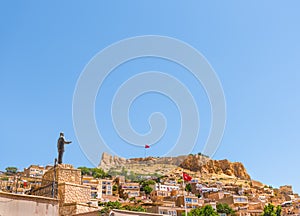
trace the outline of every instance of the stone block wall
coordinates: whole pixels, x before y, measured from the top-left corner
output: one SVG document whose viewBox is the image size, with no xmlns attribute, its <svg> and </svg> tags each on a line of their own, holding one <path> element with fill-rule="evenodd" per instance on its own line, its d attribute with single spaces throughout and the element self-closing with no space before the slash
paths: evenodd
<svg viewBox="0 0 300 216">
<path fill-rule="evenodd" d="M 55 185 L 52 184 L 48 184 L 50 185 L 46 185 L 38 188 L 31 191 L 30 190 L 30 195 L 40 196 L 53 198 L 57 198 L 57 187 Z M 54 190 L 53 191 L 53 187 L 54 185 Z"/>
<path fill-rule="evenodd" d="M 75 203 L 73 202 L 82 203 L 86 203 L 90 201 L 91 197 L 91 188 L 88 186 L 80 185 L 66 182 L 64 183 L 59 183 L 58 186 L 58 199 L 59 199 L 61 204 L 66 203 Z"/>
</svg>

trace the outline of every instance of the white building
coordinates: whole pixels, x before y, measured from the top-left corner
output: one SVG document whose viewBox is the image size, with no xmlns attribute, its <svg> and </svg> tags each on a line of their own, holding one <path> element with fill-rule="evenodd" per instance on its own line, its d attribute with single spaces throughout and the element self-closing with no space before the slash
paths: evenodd
<svg viewBox="0 0 300 216">
<path fill-rule="evenodd" d="M 174 190 L 177 191 L 179 190 L 179 185 L 175 184 L 166 184 L 156 183 L 153 188 L 153 190 L 158 191 L 170 191 L 170 192 Z"/>
</svg>

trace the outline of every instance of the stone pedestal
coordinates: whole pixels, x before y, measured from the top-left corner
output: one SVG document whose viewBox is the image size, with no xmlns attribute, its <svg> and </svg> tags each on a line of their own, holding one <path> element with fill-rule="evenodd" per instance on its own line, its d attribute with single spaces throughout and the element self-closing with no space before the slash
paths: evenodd
<svg viewBox="0 0 300 216">
<path fill-rule="evenodd" d="M 53 182 L 55 180 L 58 184 L 61 183 L 66 182 L 74 184 L 81 184 L 81 170 L 79 169 L 74 168 L 72 165 L 66 164 L 59 164 L 55 167 L 53 167 L 49 170 L 43 175 L 42 184 L 42 186 L 49 184 L 49 182 Z M 54 177 L 55 174 L 55 179 Z"/>
<path fill-rule="evenodd" d="M 55 181 L 55 197 L 57 197 L 59 201 L 59 216 L 67 216 L 72 215 L 80 210 L 82 213 L 86 208 L 82 209 L 82 205 L 87 205 L 91 198 L 91 188 L 88 186 L 82 185 L 81 178 L 81 170 L 75 168 L 71 165 L 65 164 L 58 164 L 57 166 L 52 168 L 45 173 L 42 180 L 42 187 L 47 187 L 52 185 L 53 181 Z"/>
</svg>

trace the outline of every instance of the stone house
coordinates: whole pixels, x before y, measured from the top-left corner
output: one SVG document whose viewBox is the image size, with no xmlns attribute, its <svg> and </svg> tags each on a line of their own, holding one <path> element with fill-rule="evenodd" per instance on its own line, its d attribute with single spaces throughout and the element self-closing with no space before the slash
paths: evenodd
<svg viewBox="0 0 300 216">
<path fill-rule="evenodd" d="M 182 196 L 178 196 L 176 202 L 176 206 L 180 207 L 184 207 L 186 203 L 186 207 L 189 209 L 194 208 L 198 208 L 202 206 L 203 206 L 204 202 L 204 200 L 199 198 L 198 197 L 193 195 L 188 195 L 184 196 L 180 195 Z"/>
<path fill-rule="evenodd" d="M 23 173 L 24 177 L 29 177 L 42 178 L 42 177 L 45 173 L 45 172 L 51 168 L 53 167 L 51 166 L 45 166 L 47 167 L 36 165 L 31 165 L 27 168 L 24 168 L 24 169 Z"/>
<path fill-rule="evenodd" d="M 94 177 L 90 176 L 83 176 L 82 179 L 82 184 L 91 187 L 91 198 L 94 199 L 102 199 L 104 195 L 104 197 L 108 196 L 112 196 L 113 192 L 113 180 L 107 179 L 95 179 Z"/>
<path fill-rule="evenodd" d="M 139 183 L 122 183 L 120 186 L 120 190 L 119 188 L 120 193 L 121 194 L 119 194 L 121 198 L 125 199 L 129 198 L 136 197 L 140 196 L 140 187 Z"/>
<path fill-rule="evenodd" d="M 249 197 L 245 196 L 231 195 L 233 196 L 225 197 L 224 198 L 219 200 L 218 202 L 221 203 L 225 203 L 229 205 L 229 206 L 235 210 L 246 209 L 247 209 L 248 205 L 248 198 Z"/>
</svg>

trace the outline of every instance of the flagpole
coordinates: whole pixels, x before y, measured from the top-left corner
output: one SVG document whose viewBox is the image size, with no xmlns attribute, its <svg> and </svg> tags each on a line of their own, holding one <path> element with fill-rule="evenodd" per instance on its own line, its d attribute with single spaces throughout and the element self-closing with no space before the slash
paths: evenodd
<svg viewBox="0 0 300 216">
<path fill-rule="evenodd" d="M 145 148 L 144 157 L 146 158 L 147 155 L 146 154 L 148 148 L 150 148 L 150 145 L 146 144 L 144 148 Z"/>
<path fill-rule="evenodd" d="M 185 191 L 186 193 L 185 188 L 185 184 L 184 175 L 183 177 L 183 192 L 184 204 L 185 216 L 187 216 L 187 212 L 186 203 Z"/>
</svg>

